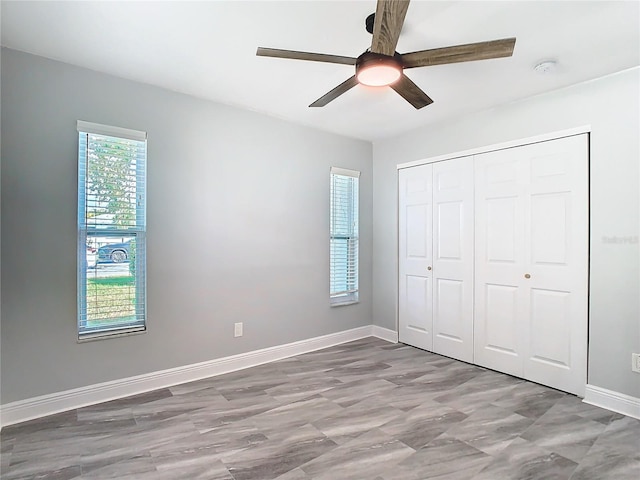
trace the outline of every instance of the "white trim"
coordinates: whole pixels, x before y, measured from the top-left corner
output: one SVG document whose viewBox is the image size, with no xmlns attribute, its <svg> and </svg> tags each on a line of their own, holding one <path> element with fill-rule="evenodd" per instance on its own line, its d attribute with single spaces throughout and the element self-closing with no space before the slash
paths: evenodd
<svg viewBox="0 0 640 480">
<path fill-rule="evenodd" d="M 603 408 L 635 418 L 640 419 L 640 398 L 633 397 L 625 394 L 592 385 L 586 384 L 585 396 L 583 401 L 588 404 Z"/>
<path fill-rule="evenodd" d="M 338 300 L 340 298 L 339 297 L 330 297 L 330 307 L 339 307 L 352 305 L 360 303 L 357 299 L 347 300 L 342 299 Z"/>
<path fill-rule="evenodd" d="M 91 334 L 84 334 L 78 337 L 77 343 L 82 343 L 98 341 L 129 336 L 143 334 L 147 333 L 147 329 L 146 325 L 142 326 L 121 329 L 114 331 L 117 333 L 112 333 L 108 330 L 104 330 Z M 114 330 L 110 330 L 113 332 Z"/>
<path fill-rule="evenodd" d="M 591 132 L 591 125 L 585 125 L 578 127 L 535 136 L 475 148 L 463 151 L 450 153 L 424 159 L 398 164 L 396 168 L 400 169 L 452 159 L 455 158 L 474 155 L 510 148 L 562 138 Z"/>
<path fill-rule="evenodd" d="M 116 137 L 139 141 L 144 141 L 148 138 L 146 132 L 119 127 L 100 124 L 79 120 L 77 122 L 77 128 L 78 132 L 88 133 Z"/>
<path fill-rule="evenodd" d="M 362 327 L 286 344 L 198 363 L 102 383 L 13 402 L 0 406 L 0 425 L 6 426 L 69 410 L 176 385 L 231 372 L 271 362 L 293 356 L 372 336 L 387 339 L 381 335 L 387 335 L 381 327 L 374 327 L 368 325 Z"/>
<path fill-rule="evenodd" d="M 382 327 L 376 325 L 372 325 L 372 336 L 376 337 L 389 342 L 394 343 L 398 343 L 398 332 L 393 330 Z"/>
<path fill-rule="evenodd" d="M 361 172 L 357 171 L 338 167 L 331 167 L 330 169 L 330 173 L 332 174 L 346 176 L 357 178 L 359 178 Z"/>
</svg>

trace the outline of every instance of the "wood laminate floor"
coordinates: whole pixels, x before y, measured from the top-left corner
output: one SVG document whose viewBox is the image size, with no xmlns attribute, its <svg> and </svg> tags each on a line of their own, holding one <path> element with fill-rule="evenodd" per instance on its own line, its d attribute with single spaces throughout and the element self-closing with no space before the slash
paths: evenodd
<svg viewBox="0 0 640 480">
<path fill-rule="evenodd" d="M 640 479 L 640 421 L 585 404 L 575 396 L 403 345 L 369 338 L 241 371 L 84 408 L 4 428 L 1 433 L 1 479 L 84 479 L 337 480 L 420 480 L 425 479 L 478 480 Z"/>
</svg>

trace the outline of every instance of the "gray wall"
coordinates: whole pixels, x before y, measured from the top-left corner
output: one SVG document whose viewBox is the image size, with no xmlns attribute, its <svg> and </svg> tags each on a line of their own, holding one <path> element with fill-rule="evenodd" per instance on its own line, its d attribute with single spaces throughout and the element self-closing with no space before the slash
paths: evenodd
<svg viewBox="0 0 640 480">
<path fill-rule="evenodd" d="M 373 297 L 374 325 L 395 329 L 397 280 L 397 213 L 396 164 L 585 125 L 591 125 L 590 258 L 590 326 L 588 380 L 591 384 L 640 398 L 640 375 L 631 371 L 631 352 L 640 352 L 640 258 L 637 237 L 639 233 L 640 95 L 640 69 L 636 69 L 472 115 L 435 127 L 419 129 L 404 135 L 374 143 L 374 277 Z M 635 243 L 609 243 L 605 237 L 635 237 Z"/>
<path fill-rule="evenodd" d="M 272 118 L 9 50 L 2 50 L 2 172 L 2 320 L 1 359 L 2 403 L 188 364 L 295 341 L 371 324 L 372 232 L 372 145 L 299 126 Z M 77 142 L 76 123 L 76 119 L 148 131 L 148 330 L 146 334 L 78 344 L 76 340 L 76 250 Z M 360 304 L 330 309 L 328 295 L 329 167 L 334 165 L 361 171 L 361 211 Z M 233 322 L 244 321 L 244 337 L 233 339 Z"/>
</svg>

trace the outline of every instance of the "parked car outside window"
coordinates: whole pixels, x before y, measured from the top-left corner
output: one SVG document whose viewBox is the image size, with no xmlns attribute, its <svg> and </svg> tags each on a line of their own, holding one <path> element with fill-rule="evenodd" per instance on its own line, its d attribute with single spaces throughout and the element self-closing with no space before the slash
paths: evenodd
<svg viewBox="0 0 640 480">
<path fill-rule="evenodd" d="M 98 255 L 97 262 L 98 264 L 105 263 L 122 263 L 128 261 L 130 249 L 131 240 L 126 242 L 106 244 L 98 249 Z"/>
</svg>

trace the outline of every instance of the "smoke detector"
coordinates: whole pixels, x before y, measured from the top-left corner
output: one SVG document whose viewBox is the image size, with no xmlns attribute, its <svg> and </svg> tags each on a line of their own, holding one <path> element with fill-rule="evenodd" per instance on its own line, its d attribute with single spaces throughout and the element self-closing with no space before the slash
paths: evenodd
<svg viewBox="0 0 640 480">
<path fill-rule="evenodd" d="M 557 62 L 554 60 L 546 60 L 542 61 L 535 65 L 534 70 L 537 73 L 543 75 L 551 74 L 555 72 L 557 67 Z"/>
</svg>

